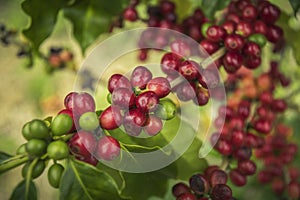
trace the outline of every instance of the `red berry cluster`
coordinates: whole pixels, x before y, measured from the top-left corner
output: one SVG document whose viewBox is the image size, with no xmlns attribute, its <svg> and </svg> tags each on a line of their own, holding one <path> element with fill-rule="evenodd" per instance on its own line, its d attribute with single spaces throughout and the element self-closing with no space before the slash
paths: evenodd
<svg viewBox="0 0 300 200">
<path fill-rule="evenodd" d="M 291 199 L 298 199 L 300 196 L 300 184 L 298 180 L 300 173 L 299 169 L 295 168 L 291 164 L 298 150 L 298 148 L 296 144 L 289 141 L 288 138 L 292 133 L 292 130 L 287 126 L 283 124 L 277 124 L 272 135 L 267 135 L 265 145 L 261 148 L 255 151 L 255 156 L 263 161 L 263 169 L 259 172 L 257 177 L 259 182 L 263 184 L 270 183 L 273 190 L 277 195 L 281 196 L 286 191 Z"/>
<path fill-rule="evenodd" d="M 70 149 L 70 153 L 74 155 L 76 159 L 95 165 L 98 163 L 97 157 L 98 158 L 109 161 L 119 156 L 120 152 L 120 145 L 117 140 L 110 136 L 104 136 L 96 137 L 99 125 L 98 118 L 95 112 L 95 102 L 92 96 L 85 92 L 79 93 L 75 92 L 71 92 L 65 97 L 64 101 L 65 109 L 59 112 L 55 119 L 59 119 L 60 116 L 67 115 L 71 120 L 71 126 L 68 126 L 67 122 L 67 118 L 62 118 L 60 123 L 66 129 L 59 132 L 55 135 L 67 134 L 72 133 L 73 135 L 68 143 Z"/>
<path fill-rule="evenodd" d="M 60 47 L 51 47 L 49 51 L 49 54 L 47 58 L 47 62 L 48 62 L 51 68 L 56 69 L 61 69 L 66 67 L 68 63 L 72 61 L 73 57 L 73 53 L 70 50 L 64 49 Z"/>
<path fill-rule="evenodd" d="M 267 1 L 261 1 L 256 5 L 252 4 L 251 1 L 245 0 L 240 0 L 238 1 L 232 1 L 229 6 L 225 22 L 219 26 L 215 25 L 210 26 L 206 31 L 207 40 L 202 41 L 203 47 L 213 52 L 212 48 L 215 52 L 221 41 L 227 50 L 227 51 L 222 60 L 225 70 L 229 73 L 235 73 L 242 65 L 250 69 L 256 69 L 261 63 L 261 48 L 265 43 L 264 35 L 271 43 L 282 43 L 283 37 L 283 33 L 282 29 L 274 24 L 280 16 L 280 9 L 276 6 Z"/>
<path fill-rule="evenodd" d="M 189 182 L 189 186 L 182 182 L 177 183 L 173 186 L 172 191 L 173 195 L 175 196 L 177 200 L 206 200 L 210 199 L 215 200 L 236 200 L 232 195 L 232 191 L 230 187 L 226 185 L 228 177 L 225 171 L 221 170 L 218 166 L 210 166 L 205 170 L 204 174 L 196 174 L 190 177 Z"/>
<path fill-rule="evenodd" d="M 150 136 L 154 136 L 160 132 L 163 126 L 162 120 L 168 120 L 174 117 L 176 112 L 176 106 L 171 100 L 165 99 L 161 99 L 168 95 L 171 91 L 171 87 L 169 81 L 163 77 L 157 77 L 153 78 L 150 70 L 142 66 L 138 66 L 133 71 L 131 75 L 130 80 L 126 77 L 120 74 L 115 74 L 111 76 L 108 82 L 108 88 L 110 95 L 111 106 L 105 109 L 99 117 L 100 125 L 103 129 L 112 130 L 117 128 L 123 125 L 126 133 L 132 136 L 137 136 L 141 134 L 142 130 Z"/>
<path fill-rule="evenodd" d="M 204 69 L 196 62 L 192 60 L 188 60 L 179 55 L 179 52 L 188 52 L 189 49 L 182 40 L 175 40 L 171 45 L 172 52 L 164 54 L 161 60 L 161 67 L 162 71 L 166 74 L 168 79 L 172 80 L 180 76 L 186 80 L 173 87 L 173 91 L 176 93 L 178 98 L 182 101 L 186 101 L 193 100 L 194 103 L 201 106 L 207 104 L 209 100 L 210 96 L 208 89 L 213 89 L 218 86 L 219 82 L 219 75 L 217 70 L 214 71 L 213 68 L 208 68 Z"/>
</svg>

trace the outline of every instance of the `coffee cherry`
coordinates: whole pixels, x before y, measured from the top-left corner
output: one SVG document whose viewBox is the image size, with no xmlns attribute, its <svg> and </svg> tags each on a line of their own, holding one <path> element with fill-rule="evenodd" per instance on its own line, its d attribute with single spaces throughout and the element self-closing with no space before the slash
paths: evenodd
<svg viewBox="0 0 300 200">
<path fill-rule="evenodd" d="M 53 187 L 55 188 L 59 188 L 61 179 L 62 177 L 63 171 L 64 173 L 64 167 L 60 164 L 56 163 L 52 165 L 51 166 L 48 171 L 47 175 L 49 184 Z"/>
<path fill-rule="evenodd" d="M 122 123 L 122 116 L 119 107 L 115 106 L 110 106 L 104 110 L 101 114 L 99 118 L 100 126 L 104 129 L 108 130 L 112 130 L 118 128 Z"/>
<path fill-rule="evenodd" d="M 211 171 L 210 178 L 210 183 L 211 187 L 213 187 L 217 185 L 218 184 L 226 184 L 227 180 L 227 178 L 228 178 L 226 173 L 223 170 L 217 169 L 215 170 L 212 172 Z"/>
<path fill-rule="evenodd" d="M 46 153 L 47 144 L 44 140 L 38 139 L 30 139 L 26 145 L 26 150 L 29 155 L 36 156 L 41 156 Z"/>
<path fill-rule="evenodd" d="M 171 50 L 174 54 L 184 57 L 189 57 L 191 54 L 191 49 L 188 43 L 183 40 L 178 39 L 178 40 L 173 41 L 170 45 Z M 162 59 L 163 61 L 163 58 Z"/>
<path fill-rule="evenodd" d="M 245 136 L 244 132 L 236 130 L 232 132 L 232 136 L 231 141 L 232 145 L 239 147 L 240 147 L 244 145 Z"/>
<path fill-rule="evenodd" d="M 112 75 L 108 81 L 108 89 L 110 93 L 112 93 L 114 89 L 119 88 L 126 88 L 131 89 L 132 87 L 130 81 L 124 76 L 120 74 L 116 74 Z"/>
<path fill-rule="evenodd" d="M 200 56 L 205 57 L 209 56 L 207 55 L 212 55 L 214 53 L 219 49 L 219 45 L 217 43 L 207 40 L 202 40 L 199 44 L 199 46 Z"/>
<path fill-rule="evenodd" d="M 163 72 L 169 75 L 177 75 L 178 73 L 178 68 L 181 63 L 182 58 L 176 54 L 174 53 L 165 53 L 161 60 L 161 68 Z"/>
<path fill-rule="evenodd" d="M 151 136 L 153 136 L 159 133 L 162 129 L 163 125 L 161 119 L 153 115 L 149 115 L 146 122 L 144 127 L 143 128 L 146 133 Z"/>
<path fill-rule="evenodd" d="M 251 23 L 246 21 L 239 21 L 241 22 L 237 23 L 236 29 L 236 33 L 242 35 L 243 37 L 247 37 L 251 35 L 253 32 L 253 28 Z"/>
<path fill-rule="evenodd" d="M 208 28 L 210 28 L 213 24 L 210 22 L 204 22 L 206 23 L 202 24 L 201 28 L 201 32 L 204 37 L 207 38 L 207 32 Z"/>
<path fill-rule="evenodd" d="M 275 99 L 271 105 L 273 111 L 278 112 L 284 112 L 286 110 L 287 106 L 286 102 L 284 100 L 280 99 Z"/>
<path fill-rule="evenodd" d="M 152 74 L 147 68 L 142 66 L 139 66 L 135 68 L 131 75 L 130 82 L 131 80 L 131 85 L 134 87 L 138 87 L 140 89 L 145 89 L 147 84 L 152 78 Z"/>
<path fill-rule="evenodd" d="M 67 134 L 72 130 L 73 122 L 72 118 L 69 115 L 65 114 L 58 114 L 53 120 L 51 124 L 51 131 L 54 136 L 60 136 L 66 134 Z"/>
<path fill-rule="evenodd" d="M 176 105 L 169 99 L 161 99 L 157 108 L 155 111 L 155 115 L 160 118 L 164 120 L 169 120 L 175 117 L 177 108 L 176 109 Z"/>
<path fill-rule="evenodd" d="M 123 18 L 126 20 L 133 22 L 137 20 L 138 18 L 138 14 L 135 8 L 133 7 L 130 7 L 126 8 L 123 12 Z"/>
<path fill-rule="evenodd" d="M 200 65 L 197 63 L 193 61 L 185 60 L 187 61 L 182 62 L 178 70 L 181 75 L 185 78 L 190 81 L 195 80 L 199 77 L 199 75 Z"/>
<path fill-rule="evenodd" d="M 249 160 L 242 160 L 244 161 L 239 161 L 238 164 L 238 171 L 245 175 L 247 175 L 247 176 L 255 174 L 256 170 L 256 165 L 253 161 Z"/>
<path fill-rule="evenodd" d="M 94 130 L 99 126 L 99 122 L 97 114 L 94 112 L 88 112 L 84 113 L 84 114 L 80 116 L 79 121 L 79 125 L 81 128 L 82 129 L 86 131 L 90 131 Z"/>
<path fill-rule="evenodd" d="M 243 58 L 241 54 L 237 52 L 233 51 L 228 51 L 223 58 L 224 69 L 225 69 L 227 73 L 235 73 L 241 66 L 243 62 Z"/>
<path fill-rule="evenodd" d="M 253 42 L 249 41 L 250 42 L 247 42 L 243 48 L 243 52 L 246 56 L 259 57 L 261 54 L 261 49 L 259 45 Z"/>
<path fill-rule="evenodd" d="M 241 101 L 238 106 L 237 114 L 243 119 L 246 119 L 250 114 L 251 105 L 249 101 Z"/>
<path fill-rule="evenodd" d="M 261 19 L 265 21 L 266 23 L 270 24 L 274 24 L 277 19 L 279 18 L 280 14 L 280 9 L 276 6 L 272 4 L 266 4 L 266 5 L 262 7 L 259 13 Z"/>
<path fill-rule="evenodd" d="M 283 193 L 285 189 L 285 185 L 284 181 L 278 178 L 274 180 L 273 180 L 271 185 L 272 189 L 276 195 L 282 195 L 282 193 Z"/>
<path fill-rule="evenodd" d="M 241 36 L 237 34 L 231 34 L 226 37 L 224 41 L 224 46 L 225 44 L 226 49 L 230 50 L 234 50 L 237 51 L 242 50 L 243 46 L 244 48 L 245 43 L 244 38 Z"/>
<path fill-rule="evenodd" d="M 178 98 L 182 101 L 188 101 L 194 99 L 192 98 L 196 98 L 196 88 L 195 84 L 187 82 L 182 82 L 174 88 L 175 92 L 176 93 Z"/>
<path fill-rule="evenodd" d="M 256 19 L 258 14 L 256 7 L 250 4 L 249 4 L 245 6 L 242 12 L 242 17 L 243 19 L 251 22 L 252 21 Z"/>
<path fill-rule="evenodd" d="M 236 23 L 233 21 L 225 21 L 221 26 L 227 33 L 227 35 L 230 35 L 234 33 L 236 29 Z"/>
<path fill-rule="evenodd" d="M 209 184 L 205 178 L 206 177 L 204 177 L 200 174 L 196 174 L 191 177 L 190 176 L 189 183 L 190 187 L 193 192 L 195 192 L 195 194 L 200 195 L 207 193 L 209 189 Z"/>
<path fill-rule="evenodd" d="M 47 151 L 49 158 L 56 160 L 61 160 L 67 158 L 69 154 L 69 150 L 68 146 L 64 141 L 58 140 L 53 142 L 52 142 L 48 145 L 47 150 Z"/>
<path fill-rule="evenodd" d="M 99 158 L 104 160 L 107 161 L 111 161 L 115 159 L 120 155 L 120 143 L 114 138 L 110 136 L 105 136 L 101 138 L 100 138 L 97 144 L 96 153 L 96 154 Z"/>
<path fill-rule="evenodd" d="M 190 193 L 186 193 L 182 194 L 175 199 L 177 200 L 197 200 L 197 199 L 194 194 Z"/>
<path fill-rule="evenodd" d="M 87 158 L 91 156 L 91 155 L 94 151 L 96 146 L 96 142 L 97 142 L 93 134 L 89 132 L 84 131 L 80 131 L 80 132 L 74 134 L 72 138 L 69 140 L 68 144 L 70 148 L 71 153 L 75 155 L 80 156 Z"/>
<path fill-rule="evenodd" d="M 209 100 L 210 95 L 209 94 L 209 93 L 204 91 L 203 89 L 199 88 L 196 92 L 196 98 L 193 99 L 193 102 L 197 105 L 202 106 L 207 104 Z"/>
<path fill-rule="evenodd" d="M 97 166 L 98 162 L 97 158 L 94 158 L 96 157 L 92 155 L 88 157 L 86 157 L 75 155 L 75 157 L 76 159 L 84 162 L 94 166 Z"/>
<path fill-rule="evenodd" d="M 159 6 L 161 13 L 165 14 L 166 13 L 170 13 L 175 11 L 175 4 L 173 2 L 166 0 L 162 0 L 161 2 L 160 0 L 160 4 Z"/>
<path fill-rule="evenodd" d="M 231 200 L 232 196 L 232 192 L 230 188 L 227 185 L 223 184 L 219 184 L 215 186 L 212 189 L 211 196 L 212 200 Z"/>
<path fill-rule="evenodd" d="M 226 30 L 221 27 L 216 25 L 213 25 L 209 27 L 206 32 L 207 39 L 208 39 L 214 42 L 219 42 L 223 40 L 226 36 L 227 35 Z"/>
<path fill-rule="evenodd" d="M 259 33 L 266 36 L 268 31 L 268 27 L 265 23 L 264 21 L 260 20 L 256 20 L 254 23 L 254 31 L 255 33 Z"/>
<path fill-rule="evenodd" d="M 143 125 L 144 126 L 147 119 L 146 114 L 141 111 L 138 109 L 134 109 L 136 108 L 128 110 L 124 115 L 124 118 L 123 125 L 125 129 L 126 133 L 132 136 L 137 136 L 141 133 L 142 129 Z"/>
<path fill-rule="evenodd" d="M 256 120 L 253 124 L 254 129 L 261 133 L 266 134 L 268 134 L 271 130 L 272 129 L 271 122 L 266 120 L 261 119 L 257 119 L 259 120 Z"/>
<path fill-rule="evenodd" d="M 210 88 L 216 88 L 220 81 L 220 78 L 217 70 L 215 70 L 207 68 L 202 71 L 201 75 L 198 80 L 201 85 L 205 88 L 207 89 Z"/>
<path fill-rule="evenodd" d="M 222 154 L 226 156 L 227 156 L 231 155 L 233 150 L 232 151 L 232 147 L 231 145 L 228 141 L 224 140 L 219 140 L 216 144 L 215 148 Z"/>
<path fill-rule="evenodd" d="M 238 160 L 249 160 L 252 155 L 252 151 L 251 148 L 247 147 L 242 147 L 238 149 L 234 151 L 233 152 L 234 159 L 235 158 Z"/>
<path fill-rule="evenodd" d="M 148 82 L 147 87 L 148 90 L 151 91 L 155 92 L 158 97 L 161 98 L 165 97 L 166 96 L 170 93 L 171 89 L 170 83 L 169 82 L 166 78 L 162 77 L 156 77 Z"/>
<path fill-rule="evenodd" d="M 72 110 L 75 115 L 80 116 L 84 113 L 87 112 L 94 112 L 95 110 L 95 103 L 93 98 L 90 94 L 86 92 L 82 92 L 74 96 L 73 101 L 74 106 Z"/>
<path fill-rule="evenodd" d="M 73 124 L 72 122 L 72 127 L 69 132 L 70 132 L 70 133 L 75 131 L 76 129 L 76 127 L 74 121 L 74 115 L 72 111 L 68 109 L 64 109 L 60 111 L 57 115 L 64 114 L 68 115 L 72 120 Z"/>
<path fill-rule="evenodd" d="M 41 175 L 44 171 L 46 167 L 45 161 L 41 160 L 38 160 L 38 161 L 34 166 L 31 173 L 31 177 L 29 178 L 34 179 L 35 179 Z M 30 166 L 30 164 L 33 162 L 28 162 L 23 166 L 22 171 L 22 177 L 25 178 L 27 177 L 28 170 Z"/>
<path fill-rule="evenodd" d="M 276 43 L 280 41 L 281 40 L 282 40 L 284 34 L 283 29 L 276 25 L 271 25 L 268 27 L 268 31 L 266 36 L 268 40 L 269 41 L 273 43 Z"/>
<path fill-rule="evenodd" d="M 129 108 L 134 106 L 135 104 L 135 96 L 132 90 L 131 90 L 127 88 L 116 88 L 112 93 L 112 104 L 113 106 L 117 106 L 123 109 L 129 109 Z"/>
<path fill-rule="evenodd" d="M 154 111 L 157 107 L 159 102 L 159 99 L 156 94 L 152 91 L 147 91 L 138 95 L 135 102 L 136 107 L 142 111 L 146 112 L 150 112 Z"/>
<path fill-rule="evenodd" d="M 31 121 L 26 123 L 23 127 L 22 130 L 22 134 L 25 139 L 28 140 L 35 138 L 36 139 L 45 139 L 49 137 L 49 129 L 44 121 L 37 119 L 35 119 Z"/>
<path fill-rule="evenodd" d="M 229 176 L 232 183 L 237 186 L 243 186 L 245 185 L 247 181 L 246 176 L 240 173 L 237 169 L 234 169 L 230 171 Z"/>
<path fill-rule="evenodd" d="M 287 188 L 288 194 L 291 199 L 298 199 L 300 196 L 300 187 L 299 183 L 293 181 L 289 183 Z"/>
<path fill-rule="evenodd" d="M 16 155 L 21 155 L 26 153 L 26 143 L 23 144 L 17 148 L 16 153 Z"/>
<path fill-rule="evenodd" d="M 32 122 L 27 122 L 23 127 L 22 129 L 22 133 L 23 137 L 27 140 L 29 140 L 33 138 L 30 130 L 30 123 Z"/>
<path fill-rule="evenodd" d="M 76 92 L 72 92 L 70 93 L 66 96 L 64 100 L 64 104 L 66 108 L 72 111 L 74 107 L 74 97 L 79 94 Z"/>
<path fill-rule="evenodd" d="M 172 188 L 172 193 L 175 197 L 179 197 L 181 195 L 186 193 L 190 193 L 191 191 L 191 189 L 184 183 L 180 183 L 182 182 L 175 184 Z"/>
</svg>

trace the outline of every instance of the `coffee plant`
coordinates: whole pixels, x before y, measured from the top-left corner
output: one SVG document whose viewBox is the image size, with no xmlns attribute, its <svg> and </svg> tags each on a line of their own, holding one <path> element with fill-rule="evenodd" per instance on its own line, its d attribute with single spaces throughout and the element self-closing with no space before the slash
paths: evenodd
<svg viewBox="0 0 300 200">
<path fill-rule="evenodd" d="M 44 72 L 53 76 L 68 70 L 77 78 L 74 88 L 58 100 L 62 106 L 51 116 L 47 115 L 41 118 L 28 119 L 19 130 L 19 135 L 24 139 L 13 156 L 0 147 L 0 180 L 4 182 L 3 174 L 19 167 L 22 178 L 8 196 L 12 200 L 31 200 L 48 198 L 41 193 L 47 186 L 56 189 L 58 199 L 66 200 L 87 199 L 111 200 L 126 199 L 138 200 L 145 199 L 208 200 L 263 199 L 300 200 L 300 170 L 298 149 L 299 141 L 299 90 L 300 40 L 298 36 L 300 32 L 299 13 L 300 4 L 298 0 L 184 0 L 55 0 L 51 2 L 43 2 L 36 0 L 25 0 L 19 3 L 23 12 L 31 19 L 28 27 L 16 29 L 4 20 L 0 22 L 0 37 L 3 48 L 14 48 L 17 57 L 23 60 L 30 74 L 30 68 L 44 66 Z M 72 37 L 80 51 L 69 46 L 53 44 L 43 46 L 52 36 L 61 19 L 69 23 Z M 127 55 L 131 54 L 136 65 L 130 66 L 121 59 L 116 69 L 111 69 L 115 61 Z M 43 176 L 47 178 L 48 186 L 36 184 L 36 179 Z M 80 64 L 75 60 L 83 57 Z M 91 62 L 96 66 L 90 67 Z"/>
</svg>

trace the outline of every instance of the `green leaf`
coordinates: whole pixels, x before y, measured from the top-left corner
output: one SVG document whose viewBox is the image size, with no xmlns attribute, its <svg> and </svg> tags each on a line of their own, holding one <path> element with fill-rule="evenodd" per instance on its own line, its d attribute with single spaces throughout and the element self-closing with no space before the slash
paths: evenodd
<svg viewBox="0 0 300 200">
<path fill-rule="evenodd" d="M 216 12 L 223 9 L 229 4 L 230 0 L 203 0 L 202 3 L 202 7 L 201 5 L 203 12 L 204 12 L 206 17 L 212 20 L 213 20 Z"/>
<path fill-rule="evenodd" d="M 0 163 L 1 163 L 6 160 L 12 157 L 12 156 L 4 152 L 0 152 Z"/>
<path fill-rule="evenodd" d="M 66 1 L 64 0 L 55 0 L 47 2 L 42 2 L 39 0 L 25 0 L 21 5 L 24 12 L 31 17 L 31 23 L 29 27 L 25 30 L 24 29 L 23 33 L 32 43 L 34 49 L 37 50 L 41 44 L 46 38 L 50 36 L 56 23 L 58 13 L 61 8 L 65 5 Z"/>
<path fill-rule="evenodd" d="M 108 31 L 110 25 L 112 21 L 114 16 L 121 13 L 123 6 L 129 0 L 112 0 L 108 1 L 102 0 L 101 1 L 97 0 L 76 0 L 74 4 L 65 8 L 64 11 L 64 16 L 70 20 L 73 25 L 73 32 L 76 39 L 81 47 L 83 52 L 85 52 L 86 48 L 97 39 L 100 34 Z"/>
<path fill-rule="evenodd" d="M 162 170 L 157 171 L 145 173 L 123 173 L 124 178 L 126 182 L 126 188 L 124 189 L 122 194 L 133 197 L 131 198 L 134 199 L 149 199 L 149 197 L 154 196 L 163 197 L 167 191 L 168 189 L 168 185 L 167 183 L 170 178 L 170 177 L 164 174 Z"/>
<path fill-rule="evenodd" d="M 97 168 L 86 163 L 75 160 L 70 160 L 66 170 L 63 176 L 60 189 L 60 200 L 91 200 L 95 199 L 102 200 L 118 200 L 129 199 L 120 196 L 120 192 L 121 192 L 113 178 L 105 172 L 98 169 Z"/>
<path fill-rule="evenodd" d="M 291 17 L 284 13 L 281 13 L 280 18 L 277 23 L 284 31 L 284 37 L 288 45 L 290 45 L 293 49 L 293 54 L 295 59 L 298 64 L 299 66 L 300 64 L 300 42 L 299 31 L 297 31 L 293 29 L 289 26 L 287 22 L 288 22 L 290 18 Z"/>
<path fill-rule="evenodd" d="M 289 0 L 290 3 L 293 9 L 294 13 L 295 17 L 297 13 L 300 8 L 300 1 L 298 0 Z"/>
<path fill-rule="evenodd" d="M 26 179 L 25 179 L 19 183 L 14 190 L 10 198 L 10 200 L 37 200 L 37 190 L 35 185 L 33 181 L 30 180 L 29 183 L 28 190 L 26 193 Z M 28 194 L 28 197 L 27 197 L 23 194 Z"/>
<path fill-rule="evenodd" d="M 184 180 L 188 180 L 190 176 L 196 173 L 202 172 L 207 168 L 208 164 L 206 160 L 204 159 L 200 159 L 198 156 L 199 150 L 202 144 L 200 140 L 196 137 L 195 139 L 191 145 L 185 153 L 175 162 L 171 165 L 175 165 L 177 169 L 177 176 L 174 178 Z"/>
</svg>

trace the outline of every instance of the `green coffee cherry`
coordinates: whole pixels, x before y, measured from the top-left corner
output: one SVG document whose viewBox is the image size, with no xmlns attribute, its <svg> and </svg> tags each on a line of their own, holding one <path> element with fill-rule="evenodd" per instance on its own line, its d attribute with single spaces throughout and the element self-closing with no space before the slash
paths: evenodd
<svg viewBox="0 0 300 200">
<path fill-rule="evenodd" d="M 59 160 L 67 158 L 69 154 L 69 150 L 68 146 L 64 141 L 58 140 L 49 144 L 47 148 L 47 151 L 49 158 L 56 160 Z"/>
<path fill-rule="evenodd" d="M 40 176 L 43 172 L 46 166 L 44 161 L 40 160 L 39 160 L 33 168 L 31 176 L 32 179 L 34 179 Z M 22 171 L 22 177 L 25 178 L 26 178 L 28 171 L 29 167 L 32 162 L 28 162 L 23 166 Z"/>
<path fill-rule="evenodd" d="M 55 188 L 58 188 L 60 184 L 61 178 L 64 171 L 64 167 L 60 164 L 56 163 L 54 164 L 49 168 L 48 173 L 48 181 L 51 186 Z"/>
<path fill-rule="evenodd" d="M 73 125 L 73 121 L 71 117 L 69 115 L 65 114 L 58 114 L 53 120 L 51 126 L 51 130 L 53 135 L 56 136 L 61 136 L 67 134 L 68 134 L 71 129 Z"/>
<path fill-rule="evenodd" d="M 30 139 L 26 145 L 26 150 L 29 155 L 36 156 L 41 156 L 46 153 L 47 145 L 46 141 L 39 139 L 31 139 L 31 141 Z"/>
<path fill-rule="evenodd" d="M 82 114 L 79 119 L 79 125 L 82 129 L 86 131 L 90 131 L 94 130 L 99 126 L 99 122 L 97 114 L 94 112 L 87 112 L 83 114 Z"/>
<path fill-rule="evenodd" d="M 176 113 L 176 105 L 169 99 L 161 99 L 158 107 L 155 111 L 155 115 L 164 120 L 169 120 L 175 117 Z"/>
</svg>

